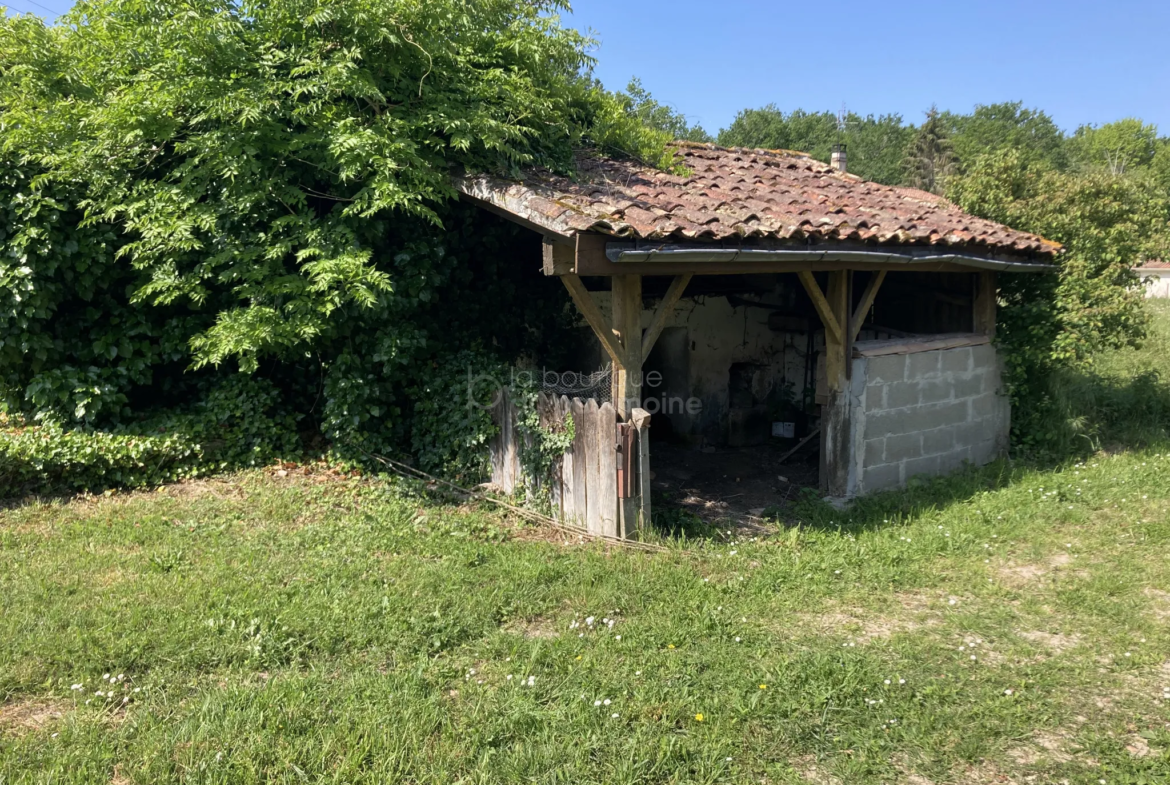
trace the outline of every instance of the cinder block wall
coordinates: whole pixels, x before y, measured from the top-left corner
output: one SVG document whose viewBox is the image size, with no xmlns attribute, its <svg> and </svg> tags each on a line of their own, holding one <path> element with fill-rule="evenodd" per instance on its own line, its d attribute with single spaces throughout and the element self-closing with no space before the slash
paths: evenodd
<svg viewBox="0 0 1170 785">
<path fill-rule="evenodd" d="M 1000 363 L 993 345 L 984 345 L 854 359 L 852 371 L 850 433 L 854 456 L 848 483 L 854 495 L 903 485 L 914 476 L 947 474 L 967 462 L 980 466 L 1007 452 L 1011 409 L 1002 388 Z"/>
</svg>

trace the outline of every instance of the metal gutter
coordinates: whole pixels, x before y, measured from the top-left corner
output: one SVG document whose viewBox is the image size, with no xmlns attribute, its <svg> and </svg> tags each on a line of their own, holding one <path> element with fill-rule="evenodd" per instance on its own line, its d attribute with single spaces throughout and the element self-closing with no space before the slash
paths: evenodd
<svg viewBox="0 0 1170 785">
<path fill-rule="evenodd" d="M 1054 271 L 1056 267 L 1050 264 L 1001 260 L 956 253 L 946 254 L 905 252 L 871 251 L 846 248 L 815 250 L 809 249 L 741 248 L 732 249 L 671 245 L 640 247 L 636 244 L 611 242 L 606 244 L 606 256 L 613 263 L 636 263 L 671 262 L 675 263 L 788 262 L 798 263 L 817 262 L 854 262 L 872 264 L 903 264 L 908 266 L 944 263 L 953 263 L 980 269 L 1020 272 L 1039 272 Z"/>
</svg>

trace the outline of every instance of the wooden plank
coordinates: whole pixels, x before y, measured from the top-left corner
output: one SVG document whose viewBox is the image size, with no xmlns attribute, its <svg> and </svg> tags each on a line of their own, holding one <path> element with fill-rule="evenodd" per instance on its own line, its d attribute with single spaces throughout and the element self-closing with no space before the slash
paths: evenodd
<svg viewBox="0 0 1170 785">
<path fill-rule="evenodd" d="M 622 367 L 623 353 L 622 346 L 614 335 L 611 328 L 606 322 L 605 318 L 577 275 L 569 274 L 560 277 L 571 296 L 578 310 L 592 329 L 613 362 L 616 369 Z"/>
<path fill-rule="evenodd" d="M 864 292 L 862 298 L 852 316 L 851 329 L 852 340 L 855 342 L 865 320 L 865 317 L 872 307 L 878 291 L 887 273 L 884 269 L 872 274 Z"/>
<path fill-rule="evenodd" d="M 990 336 L 994 336 L 996 325 L 996 303 L 997 299 L 996 274 L 992 271 L 984 271 L 977 274 L 976 294 L 974 304 L 974 331 Z"/>
<path fill-rule="evenodd" d="M 503 491 L 509 495 L 515 491 L 519 474 L 519 461 L 515 428 L 515 410 L 509 394 L 505 389 L 503 405 L 502 430 L 504 436 L 503 465 Z"/>
<path fill-rule="evenodd" d="M 914 353 L 987 344 L 991 339 L 989 335 L 974 333 L 943 337 L 925 337 L 919 340 L 877 341 L 867 341 L 855 346 L 854 357 L 869 357 Z"/>
<path fill-rule="evenodd" d="M 580 398 L 574 399 L 571 404 L 575 425 L 575 434 L 572 451 L 573 457 L 573 463 L 572 467 L 573 477 L 575 521 L 576 525 L 587 529 L 588 513 L 588 452 L 587 446 L 585 404 Z"/>
<path fill-rule="evenodd" d="M 587 506 L 586 528 L 590 533 L 599 534 L 603 533 L 602 513 L 603 501 L 601 497 L 601 482 L 599 458 L 599 439 L 598 435 L 599 417 L 599 408 L 595 399 L 589 399 L 584 405 L 584 435 Z"/>
<path fill-rule="evenodd" d="M 640 404 L 642 352 L 642 332 L 641 323 L 642 301 L 642 280 L 640 275 L 612 277 L 613 332 L 619 336 L 623 356 L 620 365 L 613 374 L 613 400 L 619 417 L 627 417 L 631 408 Z"/>
<path fill-rule="evenodd" d="M 558 242 L 546 237 L 543 242 L 543 271 L 546 276 L 556 276 L 568 274 L 572 274 L 575 261 L 575 245 Z"/>
<path fill-rule="evenodd" d="M 800 271 L 798 276 L 810 298 L 825 328 L 827 339 L 830 335 L 839 343 L 843 334 L 834 314 L 834 310 L 830 305 L 812 273 L 807 271 Z"/>
<path fill-rule="evenodd" d="M 597 519 L 599 527 L 599 533 L 615 537 L 621 536 L 618 525 L 618 507 L 616 481 L 616 465 L 617 455 L 615 447 L 617 417 L 615 408 L 609 401 L 598 407 L 595 419 L 595 430 L 598 472 L 598 506 Z"/>
<path fill-rule="evenodd" d="M 841 389 L 845 378 L 845 336 L 838 326 L 845 323 L 848 313 L 848 290 L 847 271 L 829 273 L 829 286 L 827 296 L 823 298 L 825 307 L 830 309 L 828 317 L 837 329 L 831 334 L 827 327 L 825 336 L 826 376 L 827 386 L 830 394 Z"/>
<path fill-rule="evenodd" d="M 564 458 L 563 454 L 556 458 L 542 482 L 547 484 L 552 514 L 555 519 L 562 519 L 562 499 L 563 487 L 561 477 L 562 466 Z M 541 420 L 542 427 L 552 429 L 558 433 L 563 426 L 564 420 L 563 414 L 559 409 L 559 399 L 545 392 L 541 392 L 538 399 L 538 406 L 542 415 Z"/>
<path fill-rule="evenodd" d="M 503 420 L 504 394 L 502 387 L 497 392 L 490 411 L 491 420 L 497 429 L 497 433 L 493 436 L 489 443 L 489 451 L 491 466 L 491 483 L 503 489 L 504 479 L 504 440 L 502 424 Z"/>
<path fill-rule="evenodd" d="M 572 525 L 576 517 L 576 500 L 574 486 L 574 453 L 575 437 L 565 453 L 561 463 L 560 471 L 561 495 L 561 521 Z M 576 433 L 576 427 L 572 411 L 572 405 L 566 396 L 561 396 L 558 401 L 558 410 L 574 423 L 574 433 Z"/>
<path fill-rule="evenodd" d="M 641 355 L 642 365 L 646 362 L 655 344 L 683 293 L 693 276 L 693 273 L 686 273 L 673 279 L 665 295 L 658 305 L 652 318 L 649 326 L 642 337 L 642 351 Z"/>
<path fill-rule="evenodd" d="M 639 489 L 636 534 L 640 535 L 650 527 L 652 519 L 651 497 L 650 430 L 651 415 L 648 411 L 639 408 L 634 410 L 631 419 L 637 431 L 638 469 L 638 485 Z M 628 525 L 625 533 L 627 537 L 631 536 Z"/>
</svg>

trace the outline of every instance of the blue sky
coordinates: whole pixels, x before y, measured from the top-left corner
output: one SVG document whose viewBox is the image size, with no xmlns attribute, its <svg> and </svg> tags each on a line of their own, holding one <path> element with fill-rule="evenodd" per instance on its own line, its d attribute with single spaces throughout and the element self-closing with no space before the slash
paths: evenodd
<svg viewBox="0 0 1170 785">
<path fill-rule="evenodd" d="M 969 111 L 975 104 L 1014 100 L 1045 110 L 1068 132 L 1085 122 L 1097 124 L 1133 115 L 1158 125 L 1163 135 L 1170 135 L 1170 0 L 885 0 L 790 3 L 760 0 L 578 0 L 566 24 L 594 31 L 599 41 L 597 75 L 610 88 L 622 88 L 634 74 L 661 101 L 673 106 L 713 132 L 729 124 L 739 109 L 775 103 L 783 109 L 838 110 L 842 104 L 861 114 L 895 112 L 916 123 L 932 102 L 944 110 Z M 70 6 L 59 0 L 0 0 L 15 9 L 53 16 Z"/>
</svg>

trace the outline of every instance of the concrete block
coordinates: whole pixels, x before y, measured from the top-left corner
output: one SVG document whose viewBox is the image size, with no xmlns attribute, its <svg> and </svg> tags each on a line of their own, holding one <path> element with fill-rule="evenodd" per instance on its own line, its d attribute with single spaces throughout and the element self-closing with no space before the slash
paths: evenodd
<svg viewBox="0 0 1170 785">
<path fill-rule="evenodd" d="M 908 419 L 902 432 L 908 432 L 912 430 L 924 431 L 951 425 L 956 425 L 967 421 L 969 415 L 968 402 L 964 400 L 919 407 L 912 411 L 913 417 Z"/>
<path fill-rule="evenodd" d="M 884 437 L 893 434 L 900 434 L 911 430 L 909 424 L 915 420 L 916 410 L 912 409 L 902 409 L 866 414 L 865 435 L 867 439 Z"/>
<path fill-rule="evenodd" d="M 868 358 L 867 374 L 870 382 L 886 383 L 896 381 L 901 381 L 905 379 L 906 355 L 887 355 L 885 356 Z"/>
<path fill-rule="evenodd" d="M 869 467 L 876 466 L 885 463 L 885 438 L 865 440 L 863 450 L 863 467 Z"/>
<path fill-rule="evenodd" d="M 993 461 L 999 457 L 999 451 L 997 443 L 995 439 L 990 439 L 976 443 L 970 449 L 970 460 L 975 466 L 984 465 Z"/>
<path fill-rule="evenodd" d="M 916 381 L 907 381 L 888 384 L 885 399 L 887 409 L 897 409 L 918 405 L 919 401 L 920 382 Z"/>
<path fill-rule="evenodd" d="M 968 447 L 991 437 L 994 430 L 989 420 L 972 420 L 954 426 L 952 430 L 955 445 L 959 447 Z"/>
<path fill-rule="evenodd" d="M 957 373 L 967 373 L 971 370 L 972 360 L 971 347 L 961 347 L 941 351 L 941 372 L 946 373 L 950 372 Z"/>
<path fill-rule="evenodd" d="M 938 456 L 927 456 L 908 461 L 902 464 L 903 475 L 906 480 L 922 475 L 937 475 L 939 472 L 939 460 Z"/>
<path fill-rule="evenodd" d="M 970 459 L 970 451 L 966 448 L 961 448 L 938 456 L 939 463 L 938 470 L 940 474 L 950 473 L 963 467 Z"/>
<path fill-rule="evenodd" d="M 984 393 L 971 399 L 971 418 L 974 420 L 980 420 L 994 417 L 1000 413 L 1001 407 L 999 397 L 992 393 Z"/>
<path fill-rule="evenodd" d="M 919 403 L 924 404 L 933 404 L 951 400 L 953 398 L 963 397 L 953 393 L 953 382 L 947 377 L 919 382 Z"/>
<path fill-rule="evenodd" d="M 955 428 L 960 426 L 950 426 L 922 432 L 922 455 L 934 455 L 951 451 L 955 446 Z"/>
<path fill-rule="evenodd" d="M 906 374 L 905 379 L 910 380 L 932 378 L 940 372 L 940 351 L 936 350 L 907 355 Z"/>
<path fill-rule="evenodd" d="M 922 446 L 922 433 L 915 431 L 907 433 L 888 436 L 885 440 L 885 461 L 890 462 L 900 462 L 921 457 L 923 453 Z"/>
<path fill-rule="evenodd" d="M 995 349 L 990 343 L 971 347 L 973 370 L 983 369 L 998 368 L 997 358 Z"/>
<path fill-rule="evenodd" d="M 902 484 L 901 469 L 901 464 L 892 463 L 866 468 L 862 474 L 862 492 L 869 492 L 898 487 Z"/>
<path fill-rule="evenodd" d="M 883 410 L 887 408 L 885 398 L 887 385 L 879 383 L 877 384 L 870 383 L 865 389 L 865 411 L 868 412 Z"/>
<path fill-rule="evenodd" d="M 953 393 L 955 399 L 972 398 L 983 394 L 987 374 L 983 373 L 974 373 L 970 374 L 956 374 L 951 381 L 951 386 Z"/>
</svg>

